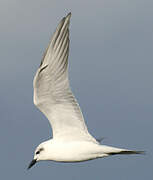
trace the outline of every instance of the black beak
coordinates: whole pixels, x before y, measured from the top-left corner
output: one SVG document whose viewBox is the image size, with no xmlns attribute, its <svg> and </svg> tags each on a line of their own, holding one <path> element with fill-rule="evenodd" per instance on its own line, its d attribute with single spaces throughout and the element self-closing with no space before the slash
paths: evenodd
<svg viewBox="0 0 153 180">
<path fill-rule="evenodd" d="M 30 169 L 35 163 L 36 165 L 37 160 L 35 159 L 33 159 L 29 165 L 27 169 Z"/>
</svg>

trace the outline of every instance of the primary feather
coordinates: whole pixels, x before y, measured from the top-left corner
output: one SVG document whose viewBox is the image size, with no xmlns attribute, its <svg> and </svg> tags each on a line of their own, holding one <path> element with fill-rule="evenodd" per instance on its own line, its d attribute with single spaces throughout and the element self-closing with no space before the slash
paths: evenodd
<svg viewBox="0 0 153 180">
<path fill-rule="evenodd" d="M 68 66 L 69 44 L 69 25 L 71 14 L 69 13 L 66 17 L 62 19 L 57 28 L 46 51 L 42 60 L 39 68 L 36 73 L 34 80 L 34 104 L 38 107 L 40 111 L 42 111 L 49 120 L 52 127 L 53 134 L 53 138 L 57 138 L 64 141 L 73 140 L 88 140 L 93 142 L 98 143 L 89 133 L 85 124 L 83 116 L 79 106 L 74 96 L 71 91 L 69 84 L 68 75 Z"/>
</svg>

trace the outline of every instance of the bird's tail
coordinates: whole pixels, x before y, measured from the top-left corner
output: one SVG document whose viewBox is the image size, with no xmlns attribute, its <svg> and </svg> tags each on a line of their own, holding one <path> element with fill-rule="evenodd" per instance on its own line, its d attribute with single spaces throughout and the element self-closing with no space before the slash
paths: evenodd
<svg viewBox="0 0 153 180">
<path fill-rule="evenodd" d="M 145 151 L 137 151 L 125 149 L 122 149 L 114 147 L 102 145 L 103 149 L 103 151 L 106 155 L 110 156 L 108 155 L 120 155 L 118 154 L 124 155 L 139 154 L 145 154 Z"/>
</svg>

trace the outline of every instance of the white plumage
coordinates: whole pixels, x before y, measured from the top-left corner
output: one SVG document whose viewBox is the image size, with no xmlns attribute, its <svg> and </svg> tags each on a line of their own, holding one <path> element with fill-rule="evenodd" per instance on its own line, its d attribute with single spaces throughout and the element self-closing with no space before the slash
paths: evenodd
<svg viewBox="0 0 153 180">
<path fill-rule="evenodd" d="M 129 150 L 110 147 L 108 146 L 100 145 L 93 136 L 90 135 L 86 126 L 82 113 L 78 104 L 74 96 L 71 91 L 69 84 L 68 73 L 68 66 L 69 44 L 69 26 L 71 14 L 70 12 L 68 15 L 61 20 L 53 36 L 41 62 L 40 66 L 37 71 L 34 80 L 33 84 L 34 88 L 34 103 L 39 109 L 48 119 L 52 127 L 53 135 L 53 139 L 52 139 L 40 144 L 36 149 L 34 159 L 29 166 L 29 168 L 39 160 L 51 160 L 68 162 L 72 162 L 88 160 L 101 157 L 105 157 L 110 155 L 119 154 L 135 154 L 142 153 L 139 151 L 133 151 Z"/>
<path fill-rule="evenodd" d="M 70 140 L 80 140 L 80 139 L 96 141 L 88 132 L 87 128 L 84 121 L 83 116 L 79 107 L 78 103 L 73 95 L 69 86 L 68 73 L 68 65 L 69 43 L 69 25 L 71 13 L 67 17 L 62 19 L 55 32 L 49 45 L 39 68 L 34 79 L 34 103 L 46 116 L 48 118 L 53 130 L 53 137 L 58 139 L 62 139 L 67 141 Z"/>
</svg>

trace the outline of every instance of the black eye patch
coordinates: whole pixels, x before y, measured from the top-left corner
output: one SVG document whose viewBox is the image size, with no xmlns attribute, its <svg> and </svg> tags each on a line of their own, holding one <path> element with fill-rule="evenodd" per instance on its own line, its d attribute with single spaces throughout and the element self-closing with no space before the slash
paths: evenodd
<svg viewBox="0 0 153 180">
<path fill-rule="evenodd" d="M 45 149 L 41 148 L 35 153 L 37 154 L 41 154 L 39 153 Z"/>
<path fill-rule="evenodd" d="M 40 152 L 41 151 L 37 151 L 36 154 L 39 154 Z"/>
</svg>

